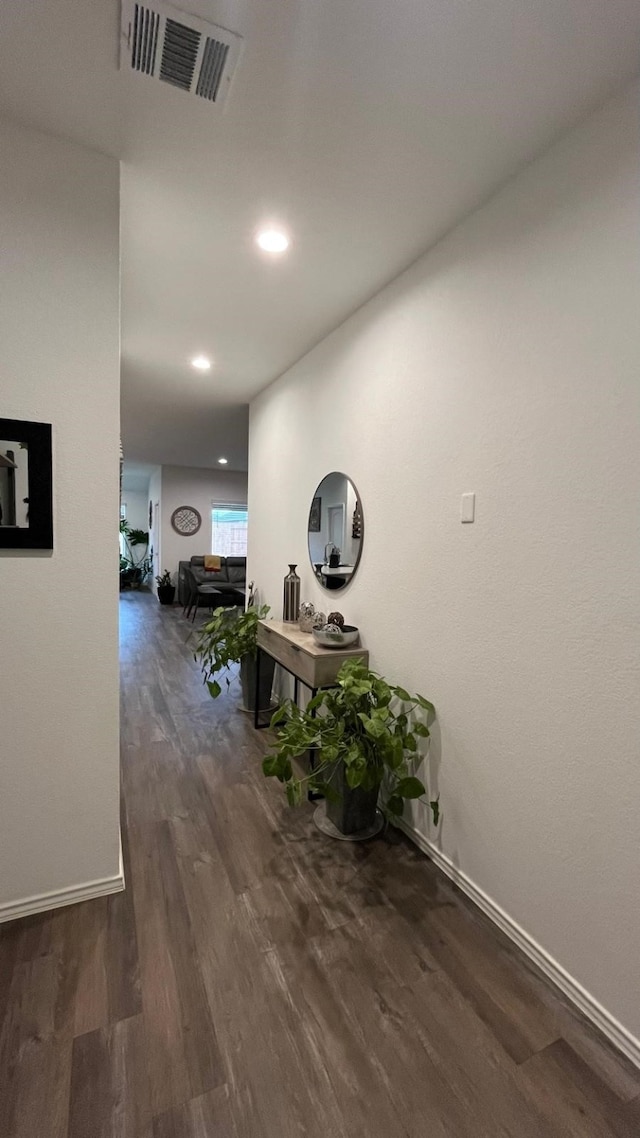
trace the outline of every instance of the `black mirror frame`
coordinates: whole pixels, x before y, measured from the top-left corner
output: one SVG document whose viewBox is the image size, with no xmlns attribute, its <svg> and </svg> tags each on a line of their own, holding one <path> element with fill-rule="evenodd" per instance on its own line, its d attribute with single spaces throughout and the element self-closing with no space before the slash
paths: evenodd
<svg viewBox="0 0 640 1138">
<path fill-rule="evenodd" d="M 27 444 L 28 461 L 29 511 L 29 526 L 24 528 L 0 526 L 0 549 L 53 549 L 52 449 L 52 424 L 0 418 L 0 438 Z"/>
</svg>

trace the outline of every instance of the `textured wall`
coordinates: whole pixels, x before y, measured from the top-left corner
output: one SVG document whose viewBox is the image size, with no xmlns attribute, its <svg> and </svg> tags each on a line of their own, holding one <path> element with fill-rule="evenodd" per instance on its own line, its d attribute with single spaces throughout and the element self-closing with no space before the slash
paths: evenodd
<svg viewBox="0 0 640 1138">
<path fill-rule="evenodd" d="M 349 473 L 361 494 L 365 520 L 364 554 L 356 581 L 337 599 L 348 620 L 360 626 L 375 669 L 433 699 L 440 715 L 430 761 L 445 813 L 438 837 L 417 811 L 414 824 L 634 1034 L 640 1035 L 637 950 L 640 943 L 638 805 L 640 800 L 639 725 L 640 408 L 639 404 L 640 206 L 637 87 L 560 142 L 258 397 L 252 406 L 250 438 L 250 570 L 279 617 L 283 576 L 290 560 L 301 565 L 303 596 L 328 603 L 311 573 L 306 552 L 306 518 L 316 484 L 332 468 Z M 460 496 L 470 490 L 477 494 L 476 524 L 460 524 Z"/>
<path fill-rule="evenodd" d="M 149 532 L 149 495 L 148 491 L 144 492 L 128 490 L 124 489 L 122 493 L 122 501 L 127 505 L 127 522 L 130 528 L 135 529 L 140 529 L 146 532 Z M 141 552 L 140 546 L 136 548 Z"/>
<path fill-rule="evenodd" d="M 0 121 L 0 359 L 1 415 L 53 423 L 54 501 L 54 552 L 0 551 L 0 907 L 36 895 L 63 890 L 119 874 L 118 678 L 117 661 L 118 580 L 119 342 L 119 163 L 94 152 Z"/>
</svg>

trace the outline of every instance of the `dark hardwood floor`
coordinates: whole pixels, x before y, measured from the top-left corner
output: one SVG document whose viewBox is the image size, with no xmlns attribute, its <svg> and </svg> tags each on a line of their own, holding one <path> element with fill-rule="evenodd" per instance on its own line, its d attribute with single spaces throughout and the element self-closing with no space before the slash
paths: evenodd
<svg viewBox="0 0 640 1138">
<path fill-rule="evenodd" d="M 238 710 L 235 690 L 213 703 L 201 685 L 179 609 L 163 609 L 148 595 L 121 596 L 123 831 L 127 891 L 4 926 L 0 932 L 0 1138 L 416 1138 L 628 1138 L 640 1135 L 640 1074 L 563 1001 L 498 931 L 409 842 L 395 832 L 362 846 L 332 842 L 313 828 L 308 805 L 293 813 L 284 803 L 277 784 L 263 780 L 259 763 L 269 740 Z"/>
</svg>

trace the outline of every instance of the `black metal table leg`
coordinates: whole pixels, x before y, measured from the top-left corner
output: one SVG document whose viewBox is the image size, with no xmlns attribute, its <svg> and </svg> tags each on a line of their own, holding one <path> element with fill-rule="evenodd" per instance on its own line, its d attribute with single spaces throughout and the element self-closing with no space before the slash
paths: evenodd
<svg viewBox="0 0 640 1138">
<path fill-rule="evenodd" d="M 257 647 L 256 656 L 255 690 L 254 699 L 254 728 L 259 729 L 259 708 L 260 674 L 261 652 L 260 647 Z"/>
<path fill-rule="evenodd" d="M 308 790 L 307 797 L 309 801 L 315 801 L 324 799 L 324 795 L 315 791 Z M 314 752 L 310 749 L 309 754 L 309 760 L 310 770 L 313 771 L 315 766 Z M 314 699 L 319 688 L 311 688 L 311 699 Z M 311 714 L 312 718 L 316 718 L 316 708 L 313 708 Z"/>
</svg>

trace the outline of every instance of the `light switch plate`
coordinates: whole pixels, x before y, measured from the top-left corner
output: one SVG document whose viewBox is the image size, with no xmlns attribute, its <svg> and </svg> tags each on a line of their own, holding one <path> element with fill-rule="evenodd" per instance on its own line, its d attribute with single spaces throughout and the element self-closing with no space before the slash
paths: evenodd
<svg viewBox="0 0 640 1138">
<path fill-rule="evenodd" d="M 463 493 L 461 500 L 461 523 L 473 523 L 475 519 L 475 493 Z"/>
</svg>

